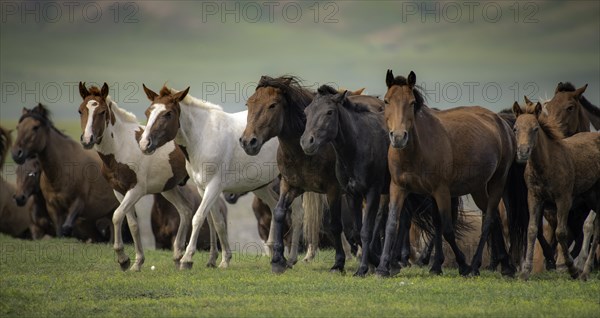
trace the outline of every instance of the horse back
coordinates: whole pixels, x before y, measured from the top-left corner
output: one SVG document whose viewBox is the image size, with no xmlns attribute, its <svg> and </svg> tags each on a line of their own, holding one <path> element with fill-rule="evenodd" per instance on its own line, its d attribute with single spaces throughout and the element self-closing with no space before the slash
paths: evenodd
<svg viewBox="0 0 600 318">
<path fill-rule="evenodd" d="M 583 132 L 574 135 L 563 140 L 563 144 L 569 152 L 571 159 L 572 159 L 575 172 L 574 194 L 579 194 L 586 191 L 595 184 L 600 181 L 600 133 L 590 132 Z"/>
</svg>

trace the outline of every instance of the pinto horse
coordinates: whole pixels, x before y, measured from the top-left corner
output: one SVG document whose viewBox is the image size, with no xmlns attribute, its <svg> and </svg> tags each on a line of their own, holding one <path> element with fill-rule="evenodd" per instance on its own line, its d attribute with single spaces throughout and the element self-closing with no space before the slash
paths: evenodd
<svg viewBox="0 0 600 318">
<path fill-rule="evenodd" d="M 388 160 L 392 181 L 390 187 L 390 210 L 386 227 L 386 234 L 383 252 L 376 273 L 382 276 L 389 275 L 388 265 L 392 240 L 397 236 L 399 223 L 401 233 L 408 231 L 409 224 L 405 220 L 398 223 L 407 194 L 415 192 L 433 196 L 439 213 L 433 213 L 433 220 L 436 228 L 435 243 L 436 252 L 431 272 L 441 275 L 444 258 L 442 248 L 442 232 L 447 241 L 456 243 L 451 211 L 451 198 L 471 194 L 476 204 L 485 213 L 480 240 L 472 262 L 473 274 L 478 275 L 483 249 L 492 225 L 498 218 L 498 205 L 504 193 L 506 180 L 514 158 L 515 142 L 510 127 L 495 113 L 480 107 L 462 107 L 436 112 L 425 105 L 423 96 L 416 85 L 416 74 L 411 71 L 407 78 L 401 76 L 395 77 L 390 69 L 386 76 L 387 91 L 385 97 L 385 115 L 391 143 L 388 154 Z M 492 231 L 493 243 L 501 254 L 503 274 L 513 275 L 515 270 L 508 259 L 500 228 Z M 456 246 L 457 261 L 462 275 L 469 268 L 462 253 Z"/>
<path fill-rule="evenodd" d="M 121 203 L 114 213 L 113 220 L 115 240 L 113 244 L 123 271 L 129 268 L 130 258 L 124 253 L 121 230 L 123 220 L 126 215 L 133 238 L 136 254 L 136 259 L 130 270 L 139 271 L 144 261 L 143 246 L 138 228 L 137 215 L 144 213 L 149 222 L 151 210 L 147 208 L 142 211 L 134 208 L 140 199 L 150 194 L 160 193 L 164 198 L 176 207 L 180 217 L 177 235 L 173 243 L 173 260 L 178 268 L 183 253 L 192 213 L 192 203 L 184 195 L 178 185 L 188 180 L 184 153 L 175 143 L 171 142 L 152 154 L 144 155 L 137 145 L 139 139 L 144 129 L 138 122 L 134 115 L 119 107 L 108 95 L 109 89 L 105 82 L 101 89 L 93 85 L 89 90 L 81 81 L 79 85 L 80 94 L 83 100 L 79 108 L 82 129 L 81 142 L 86 149 L 95 148 L 103 162 L 102 170 L 104 176 L 114 189 L 115 195 Z M 218 223 L 222 232 L 225 225 L 225 221 L 221 218 Z"/>
<path fill-rule="evenodd" d="M 222 191 L 238 193 L 251 191 L 272 208 L 275 203 L 275 196 L 267 185 L 279 175 L 275 160 L 276 142 L 269 143 L 264 153 L 257 157 L 249 157 L 237 146 L 237 137 L 246 125 L 246 112 L 230 114 L 223 111 L 221 107 L 188 95 L 189 88 L 180 92 L 163 87 L 158 94 L 144 86 L 144 90 L 151 104 L 146 113 L 149 122 L 139 141 L 139 146 L 143 153 L 150 154 L 173 140 L 182 147 L 187 157 L 189 173 L 203 199 L 192 220 L 192 233 L 185 253 L 181 261 L 181 269 L 190 269 L 193 263 L 192 258 L 195 251 L 200 228 L 211 210 L 214 218 L 217 212 L 217 200 Z M 232 255 L 226 232 L 219 236 L 224 252 L 219 267 L 224 268 L 228 267 Z M 294 241 L 299 242 L 303 209 L 299 206 L 295 209 L 294 228 Z M 294 261 L 297 257 L 297 243 L 291 250 Z"/>
<path fill-rule="evenodd" d="M 515 125 L 515 131 L 518 143 L 517 158 L 519 162 L 526 163 L 525 178 L 529 190 L 528 195 L 528 203 L 530 214 L 529 222 L 527 252 L 520 278 L 527 280 L 532 270 L 533 251 L 539 223 L 541 219 L 544 204 L 548 202 L 556 207 L 557 223 L 556 237 L 562 249 L 565 262 L 570 274 L 574 279 L 579 276 L 583 280 L 587 280 L 593 264 L 595 246 L 599 244 L 600 222 L 596 221 L 594 240 L 592 247 L 592 251 L 589 255 L 582 273 L 575 267 L 567 246 L 567 220 L 574 196 L 583 196 L 588 206 L 593 207 L 595 211 L 600 211 L 600 133 L 583 132 L 564 139 L 558 124 L 550 117 L 540 116 L 542 112 L 542 105 L 538 102 L 532 112 L 524 112 L 516 102 L 513 106 L 513 110 L 517 118 Z"/>
<path fill-rule="evenodd" d="M 57 236 L 72 235 L 81 240 L 104 241 L 97 229 L 96 221 L 102 218 L 110 217 L 118 204 L 109 185 L 99 174 L 102 163 L 96 153 L 84 150 L 79 143 L 60 132 L 51 121 L 48 109 L 40 103 L 31 110 L 24 108 L 17 127 L 18 133 L 16 140 L 11 149 L 13 160 L 18 164 L 23 164 L 26 160 L 34 157 L 38 158 L 42 171 L 40 186 L 47 203 L 48 213 L 54 225 Z"/>
</svg>

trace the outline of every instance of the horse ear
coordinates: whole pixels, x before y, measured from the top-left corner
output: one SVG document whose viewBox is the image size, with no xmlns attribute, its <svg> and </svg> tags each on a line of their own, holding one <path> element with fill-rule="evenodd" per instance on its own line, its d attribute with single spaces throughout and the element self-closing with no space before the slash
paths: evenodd
<svg viewBox="0 0 600 318">
<path fill-rule="evenodd" d="M 22 115 L 25 115 L 29 113 L 30 111 L 30 110 L 24 107 L 23 107 L 22 111 Z"/>
<path fill-rule="evenodd" d="M 154 101 L 155 98 L 158 97 L 158 94 L 157 94 L 153 91 L 145 86 L 145 84 L 143 84 L 143 88 L 145 93 L 147 97 L 150 101 Z"/>
<path fill-rule="evenodd" d="M 179 92 L 173 95 L 173 99 L 177 101 L 177 102 L 181 102 L 187 95 L 189 91 L 190 87 L 189 86 L 184 90 Z"/>
<path fill-rule="evenodd" d="M 523 111 L 518 103 L 518 102 L 515 101 L 512 108 L 513 112 L 514 113 L 516 117 L 523 114 Z"/>
<path fill-rule="evenodd" d="M 555 95 L 559 92 L 559 88 L 564 85 L 563 84 L 562 82 L 559 82 L 555 90 Z"/>
<path fill-rule="evenodd" d="M 529 99 L 525 94 L 524 99 L 526 104 L 532 104 L 531 100 L 529 100 Z"/>
<path fill-rule="evenodd" d="M 351 92 L 351 95 L 357 95 L 355 96 L 361 95 L 362 95 L 362 94 L 365 89 L 364 87 L 362 88 L 361 88 L 357 90 L 356 90 L 353 92 Z"/>
<path fill-rule="evenodd" d="M 80 96 L 84 99 L 91 94 L 89 92 L 85 85 L 85 82 L 81 82 L 80 80 L 79 84 L 79 88 Z"/>
<path fill-rule="evenodd" d="M 106 99 L 108 95 L 109 91 L 109 88 L 106 82 L 105 81 L 101 89 L 101 95 L 103 99 Z"/>
<path fill-rule="evenodd" d="M 346 89 L 343 93 L 339 93 L 336 97 L 336 102 L 341 105 L 346 98 L 346 97 L 350 95 L 350 92 L 347 90 Z"/>
<path fill-rule="evenodd" d="M 577 98 L 580 98 L 581 96 L 585 91 L 588 85 L 589 84 L 585 84 L 585 85 L 580 88 L 578 88 L 575 92 L 575 96 L 576 94 Z"/>
<path fill-rule="evenodd" d="M 534 113 L 536 117 L 539 117 L 540 113 L 541 115 L 542 109 L 542 104 L 540 102 L 536 102 L 538 103 L 535 105 Z"/>
<path fill-rule="evenodd" d="M 394 76 L 392 70 L 390 69 L 387 70 L 386 79 L 386 84 L 389 89 L 392 85 L 394 80 Z"/>
<path fill-rule="evenodd" d="M 407 80 L 408 84 L 411 89 L 414 88 L 414 87 L 416 83 L 416 74 L 412 71 L 411 71 L 408 76 Z"/>
</svg>

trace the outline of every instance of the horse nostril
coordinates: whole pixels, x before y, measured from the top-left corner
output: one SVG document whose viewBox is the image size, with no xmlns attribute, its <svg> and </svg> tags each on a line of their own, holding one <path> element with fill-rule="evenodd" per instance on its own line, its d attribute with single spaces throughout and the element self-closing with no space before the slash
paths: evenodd
<svg viewBox="0 0 600 318">
<path fill-rule="evenodd" d="M 255 137 L 254 137 L 250 140 L 249 145 L 252 146 L 256 146 L 257 142 L 257 138 Z"/>
<path fill-rule="evenodd" d="M 241 136 L 238 140 L 240 145 L 243 145 L 242 137 Z"/>
<path fill-rule="evenodd" d="M 391 131 L 390 130 L 389 135 L 392 139 L 394 136 L 394 135 L 393 131 Z"/>
<path fill-rule="evenodd" d="M 311 136 L 309 139 L 309 143 L 312 144 L 314 143 L 314 136 Z"/>
<path fill-rule="evenodd" d="M 408 132 L 405 131 L 403 135 L 403 139 L 406 139 L 408 136 Z"/>
<path fill-rule="evenodd" d="M 83 142 L 83 134 L 81 134 L 80 137 L 80 142 Z"/>
<path fill-rule="evenodd" d="M 17 157 L 20 158 L 22 158 L 23 154 L 23 151 L 21 150 L 20 149 L 17 153 Z"/>
</svg>

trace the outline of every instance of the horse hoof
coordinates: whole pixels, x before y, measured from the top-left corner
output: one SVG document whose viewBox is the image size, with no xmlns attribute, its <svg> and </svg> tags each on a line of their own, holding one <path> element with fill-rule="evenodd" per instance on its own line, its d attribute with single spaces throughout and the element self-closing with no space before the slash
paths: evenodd
<svg viewBox="0 0 600 318">
<path fill-rule="evenodd" d="M 467 277 L 471 272 L 471 268 L 469 266 L 466 266 L 459 268 L 459 274 L 464 277 Z"/>
<path fill-rule="evenodd" d="M 329 272 L 334 274 L 338 274 L 338 273 L 342 275 L 345 275 L 346 272 L 345 271 L 343 268 L 334 267 L 330 269 Z"/>
<path fill-rule="evenodd" d="M 570 273 L 571 278 L 574 279 L 578 279 L 581 274 L 581 271 L 580 271 L 576 269 L 576 270 Z"/>
<path fill-rule="evenodd" d="M 129 258 L 128 258 L 123 262 L 119 262 L 121 270 L 123 271 L 127 271 L 130 267 L 131 262 Z"/>
<path fill-rule="evenodd" d="M 215 263 L 213 262 L 209 262 L 206 264 L 206 268 L 215 268 L 217 267 Z"/>
<path fill-rule="evenodd" d="M 388 270 L 380 269 L 376 269 L 375 272 L 376 277 L 381 278 L 386 278 L 390 277 L 390 272 Z"/>
<path fill-rule="evenodd" d="M 585 282 L 586 281 L 587 281 L 589 277 L 589 273 L 584 272 L 580 274 L 579 277 L 580 280 Z"/>
<path fill-rule="evenodd" d="M 519 276 L 519 279 L 524 281 L 528 281 L 529 277 L 530 274 L 526 272 L 522 272 Z"/>
<path fill-rule="evenodd" d="M 133 267 L 132 265 L 131 268 L 130 267 L 129 271 L 134 272 L 140 272 L 141 270 L 141 266 L 134 263 Z"/>
<path fill-rule="evenodd" d="M 278 263 L 271 263 L 272 271 L 275 274 L 280 274 L 284 273 L 287 269 L 287 265 L 283 265 Z"/>
<path fill-rule="evenodd" d="M 180 268 L 180 259 L 175 259 L 173 260 L 175 268 L 178 269 Z"/>
<path fill-rule="evenodd" d="M 362 278 L 366 277 L 366 275 L 368 271 L 368 269 L 361 269 L 359 268 L 353 275 L 354 277 L 358 277 Z"/>
<path fill-rule="evenodd" d="M 400 272 L 402 267 L 391 267 L 390 270 L 390 276 L 393 276 L 391 277 L 398 275 Z"/>
<path fill-rule="evenodd" d="M 399 261 L 400 268 L 406 268 L 411 267 L 411 264 L 409 262 L 401 261 L 400 263 Z"/>
<path fill-rule="evenodd" d="M 432 267 L 429 272 L 431 273 L 429 274 L 438 275 L 442 275 L 443 273 L 442 269 L 440 268 L 434 268 Z"/>
<path fill-rule="evenodd" d="M 514 278 L 515 276 L 516 270 L 512 268 L 503 268 L 501 272 L 501 275 L 504 277 Z"/>
<path fill-rule="evenodd" d="M 180 270 L 191 270 L 193 265 L 193 262 L 181 262 L 180 266 Z"/>
<path fill-rule="evenodd" d="M 223 269 L 225 269 L 229 267 L 229 263 L 225 262 L 221 262 L 219 266 L 218 267 L 218 268 Z"/>
<path fill-rule="evenodd" d="M 553 261 L 547 261 L 546 264 L 546 270 L 551 271 L 556 270 L 556 263 Z"/>
</svg>

